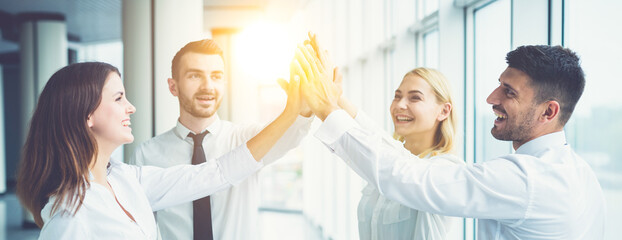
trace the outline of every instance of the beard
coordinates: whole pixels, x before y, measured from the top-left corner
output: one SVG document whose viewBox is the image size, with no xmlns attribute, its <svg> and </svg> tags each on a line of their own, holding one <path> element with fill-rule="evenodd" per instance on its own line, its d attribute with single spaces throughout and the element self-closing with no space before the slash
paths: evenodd
<svg viewBox="0 0 622 240">
<path fill-rule="evenodd" d="M 221 99 L 215 96 L 214 104 L 208 107 L 202 107 L 195 101 L 196 97 L 195 96 L 189 97 L 185 95 L 180 94 L 179 99 L 180 103 L 180 107 L 185 111 L 192 115 L 193 117 L 202 118 L 208 118 L 214 115 L 218 109 L 221 103 Z M 194 95 L 206 95 L 206 93 L 197 93 Z"/>
<path fill-rule="evenodd" d="M 532 118 L 536 115 L 536 111 L 535 107 L 526 113 L 520 113 L 510 121 L 509 117 L 504 121 L 508 121 L 505 124 L 504 129 L 499 129 L 496 125 L 491 129 L 491 133 L 493 137 L 499 140 L 506 141 L 523 142 L 531 137 L 532 135 L 531 133 L 536 121 L 537 120 Z"/>
</svg>

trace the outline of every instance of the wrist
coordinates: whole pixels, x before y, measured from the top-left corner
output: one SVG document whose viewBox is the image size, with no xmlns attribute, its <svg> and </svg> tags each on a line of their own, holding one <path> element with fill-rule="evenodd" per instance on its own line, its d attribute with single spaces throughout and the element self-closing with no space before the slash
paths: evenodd
<svg viewBox="0 0 622 240">
<path fill-rule="evenodd" d="M 308 118 L 312 116 L 313 114 L 313 112 L 311 111 L 307 111 L 309 112 L 300 112 L 300 113 L 299 115 L 303 117 Z"/>
<path fill-rule="evenodd" d="M 348 103 L 346 99 L 342 96 L 338 99 L 338 106 L 342 108 L 343 108 L 347 107 Z"/>
<path fill-rule="evenodd" d="M 286 106 L 281 115 L 289 116 L 293 116 L 302 115 L 300 112 L 300 109 L 294 108 L 295 107 Z"/>
<path fill-rule="evenodd" d="M 333 112 L 339 109 L 339 107 L 335 105 L 328 105 L 327 107 L 322 109 L 315 114 L 323 121 Z"/>
<path fill-rule="evenodd" d="M 349 101 L 345 98 L 346 97 L 341 96 L 338 101 L 338 103 L 339 107 L 343 109 L 353 118 L 355 118 L 357 114 L 357 108 Z"/>
</svg>

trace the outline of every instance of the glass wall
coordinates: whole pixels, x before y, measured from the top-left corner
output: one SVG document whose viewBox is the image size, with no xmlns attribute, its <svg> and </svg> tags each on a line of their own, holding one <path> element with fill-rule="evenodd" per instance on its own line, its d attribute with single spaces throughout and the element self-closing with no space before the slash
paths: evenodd
<svg viewBox="0 0 622 240">
<path fill-rule="evenodd" d="M 407 72 L 415 68 L 424 66 L 438 68 L 440 61 L 440 37 L 438 23 L 439 0 L 336 1 L 319 0 L 310 2 L 303 10 L 308 22 L 319 21 L 325 23 L 318 29 L 314 29 L 315 25 L 309 24 L 311 30 L 317 32 L 320 38 L 325 44 L 344 75 L 344 95 L 390 134 L 393 130 L 393 126 L 389 113 L 389 108 L 394 92 Z M 302 192 L 304 204 L 303 213 L 315 224 L 322 229 L 325 237 L 335 239 L 359 239 L 356 209 L 366 183 L 339 159 L 327 151 L 325 147 L 311 136 L 302 146 L 304 154 L 302 173 L 304 181 Z M 314 13 L 333 12 L 333 16 L 322 16 L 333 21 L 325 21 L 313 18 Z M 450 238 L 448 239 L 461 239 L 461 232 Z M 313 133 L 317 125 L 310 131 Z"/>
<path fill-rule="evenodd" d="M 422 66 L 438 69 L 439 63 L 439 32 L 437 28 L 433 30 L 428 32 L 424 34 L 423 38 L 424 46 L 424 60 Z"/>
<path fill-rule="evenodd" d="M 344 94 L 388 132 L 392 132 L 393 126 L 388 113 L 392 92 L 397 88 L 406 72 L 421 66 L 440 68 L 450 79 L 456 93 L 459 119 L 464 128 L 457 144 L 467 162 L 482 161 L 513 152 L 511 143 L 495 140 L 490 133 L 495 117 L 485 98 L 498 86 L 499 75 L 506 69 L 505 54 L 520 45 L 533 44 L 561 43 L 579 53 L 587 78 L 586 91 L 566 129 L 569 143 L 592 165 L 603 187 L 608 205 L 606 239 L 614 239 L 622 234 L 619 226 L 622 222 L 622 185 L 622 163 L 615 158 L 620 150 L 614 138 L 622 133 L 622 128 L 615 123 L 615 116 L 622 115 L 622 100 L 615 97 L 615 92 L 622 84 L 612 73 L 622 62 L 617 54 L 622 54 L 622 33 L 617 30 L 622 18 L 622 4 L 612 0 L 607 1 L 551 0 L 550 4 L 536 0 L 488 0 L 474 1 L 466 7 L 456 7 L 453 0 L 421 0 L 347 1 L 313 0 L 304 5 L 294 17 L 293 25 L 299 28 L 316 32 L 330 52 L 344 76 Z M 289 173 L 284 175 L 268 172 L 267 188 L 273 205 L 300 210 L 311 223 L 322 229 L 324 237 L 334 239 L 359 239 L 356 210 L 365 182 L 313 137 L 309 136 L 298 150 L 291 153 L 289 158 L 303 160 L 296 163 L 285 160 L 280 168 Z M 458 234 L 449 239 L 476 239 L 476 225 L 472 219 L 466 219 Z M 314 133 L 320 122 L 315 122 L 310 132 Z M 285 188 L 291 189 L 287 194 L 277 194 Z M 294 170 L 286 168 L 298 164 Z M 278 198 L 289 199 L 286 203 Z"/>
<path fill-rule="evenodd" d="M 622 2 L 614 0 L 584 1 L 576 0 L 565 0 L 564 5 L 564 15 L 563 44 L 576 52 L 580 56 L 582 65 L 586 78 L 586 86 L 582 97 L 578 103 L 574 113 L 566 127 L 568 142 L 584 160 L 588 162 L 596 173 L 605 195 L 608 213 L 605 239 L 619 239 L 622 234 L 622 172 L 622 162 L 618 158 L 622 153 L 622 149 L 617 141 L 622 134 L 622 125 L 616 121 L 618 116 L 622 117 L 622 99 L 617 95 L 622 86 L 622 82 L 617 72 L 622 64 L 622 33 L 619 29 L 622 21 Z"/>
<path fill-rule="evenodd" d="M 485 101 L 488 96 L 499 84 L 499 76 L 504 71 L 507 66 L 504 59 L 507 52 L 511 50 L 511 0 L 498 0 L 475 9 L 474 14 L 474 83 L 475 127 L 474 125 L 475 141 L 475 162 L 482 161 L 495 157 L 505 155 L 511 152 L 511 142 L 501 141 L 495 139 L 490 132 L 493 126 L 495 117 L 490 104 Z"/>
</svg>

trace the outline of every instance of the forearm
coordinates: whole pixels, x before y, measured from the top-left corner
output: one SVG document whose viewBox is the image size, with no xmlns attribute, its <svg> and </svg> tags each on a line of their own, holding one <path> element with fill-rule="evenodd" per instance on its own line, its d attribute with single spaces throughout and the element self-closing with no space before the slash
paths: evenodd
<svg viewBox="0 0 622 240">
<path fill-rule="evenodd" d="M 425 181 L 421 181 L 421 176 L 426 176 L 425 169 L 429 168 L 429 163 L 416 157 L 398 145 L 394 144 L 388 139 L 373 131 L 363 129 L 350 121 L 341 123 L 342 127 L 337 126 L 330 129 L 325 129 L 321 126 L 316 135 L 329 149 L 337 155 L 360 176 L 378 189 L 383 196 L 412 208 L 428 212 L 439 213 L 439 209 L 433 207 L 441 198 L 428 196 Z M 443 202 L 444 210 L 449 210 L 448 204 Z M 356 125 L 352 127 L 343 128 L 347 125 Z M 332 135 L 337 132 L 341 133 Z"/>
<path fill-rule="evenodd" d="M 286 108 L 278 117 L 254 137 L 247 142 L 247 147 L 251 153 L 255 160 L 259 162 L 264 157 L 295 121 L 298 115 L 298 111 L 294 111 Z"/>
<path fill-rule="evenodd" d="M 443 164 L 445 157 L 437 157 L 433 159 L 421 159 L 407 151 L 400 143 L 383 134 L 362 128 L 343 112 L 335 112 L 322 125 L 315 136 L 340 157 L 361 176 L 378 189 L 380 193 L 389 199 L 396 201 L 411 208 L 438 214 L 455 216 L 485 218 L 498 218 L 502 217 L 519 218 L 525 214 L 529 197 L 527 179 L 526 175 L 519 166 L 508 160 L 493 161 L 473 167 L 457 164 Z M 487 204 L 494 201 L 494 205 Z"/>
<path fill-rule="evenodd" d="M 330 105 L 331 104 L 327 104 L 323 106 L 322 107 L 322 108 L 314 112 L 318 117 L 319 118 L 323 121 L 333 112 L 340 109 L 338 106 Z"/>
<path fill-rule="evenodd" d="M 228 188 L 240 183 L 263 167 L 263 163 L 255 160 L 246 145 L 241 145 L 231 151 L 215 159 L 207 159 L 205 163 L 194 165 L 189 165 L 183 164 L 166 168 L 162 168 L 151 166 L 146 166 L 140 167 L 128 165 L 122 165 L 130 170 L 130 175 L 136 175 L 154 211 L 158 210 L 204 197 Z"/>
<path fill-rule="evenodd" d="M 352 118 L 356 118 L 358 109 L 347 99 L 345 97 L 341 96 L 338 102 L 339 107 L 345 110 Z"/>
</svg>

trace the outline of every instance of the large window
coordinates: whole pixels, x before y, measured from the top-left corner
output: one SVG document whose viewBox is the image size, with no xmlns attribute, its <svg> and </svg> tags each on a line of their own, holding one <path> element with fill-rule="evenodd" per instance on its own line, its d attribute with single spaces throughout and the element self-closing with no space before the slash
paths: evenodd
<svg viewBox="0 0 622 240">
<path fill-rule="evenodd" d="M 622 20 L 622 2 L 613 0 L 593 1 L 565 0 L 563 44 L 578 53 L 586 78 L 586 85 L 584 93 L 577 105 L 574 113 L 566 127 L 568 142 L 584 160 L 588 162 L 595 172 L 604 191 L 608 212 L 605 239 L 619 239 L 622 234 L 622 186 L 622 162 L 618 158 L 622 153 L 618 140 L 622 133 L 622 125 L 616 121 L 618 116 L 622 117 L 622 98 L 618 97 L 622 84 L 616 70 L 622 65 L 622 45 L 622 35 L 619 24 Z"/>
<path fill-rule="evenodd" d="M 325 16 L 332 21 L 323 21 L 322 29 L 332 29 L 324 34 L 328 46 L 344 76 L 344 95 L 388 132 L 392 132 L 393 126 L 389 112 L 389 107 L 395 90 L 407 72 L 417 67 L 425 66 L 438 68 L 440 60 L 439 56 L 440 38 L 438 23 L 439 0 L 387 0 L 341 1 L 319 0 L 321 7 L 313 10 L 311 6 L 316 3 L 311 0 L 305 11 L 333 12 L 334 16 Z M 358 239 L 358 225 L 356 211 L 365 182 L 340 160 L 328 152 L 324 146 L 312 138 L 302 146 L 305 153 L 302 171 L 303 181 L 303 213 L 315 224 L 321 227 L 325 236 L 334 239 Z M 309 16 L 318 16 L 309 12 Z M 320 21 L 316 19 L 310 21 Z"/>
<path fill-rule="evenodd" d="M 439 7 L 439 0 L 419 0 L 418 2 L 419 8 L 418 15 L 419 13 L 419 18 L 424 18 L 428 16 L 437 11 L 438 11 Z"/>
<path fill-rule="evenodd" d="M 315 0 L 308 3 L 304 9 L 305 22 L 321 22 L 320 31 L 336 62 L 344 74 L 344 94 L 390 133 L 394 129 L 387 113 L 392 93 L 401 81 L 405 73 L 414 68 L 423 66 L 441 69 L 448 76 L 454 87 L 460 124 L 464 123 L 460 144 L 467 162 L 480 162 L 513 152 L 511 142 L 495 140 L 490 132 L 496 117 L 486 99 L 499 84 L 498 79 L 507 66 L 505 59 L 507 53 L 520 45 L 533 44 L 561 43 L 577 51 L 581 56 L 587 79 L 586 91 L 566 129 L 569 142 L 586 161 L 592 165 L 603 187 L 608 205 L 607 240 L 622 235 L 622 206 L 616 203 L 622 202 L 622 163 L 614 158 L 622 153 L 615 143 L 615 137 L 622 134 L 622 129 L 612 119 L 622 114 L 622 100 L 612 97 L 622 85 L 611 72 L 622 64 L 619 56 L 622 52 L 622 37 L 617 23 L 622 22 L 622 4 L 612 0 L 593 2 L 574 0 L 531 1 L 499 0 L 464 1 L 464 6 L 458 6 L 454 0 L 421 0 L 345 1 Z M 303 214 L 314 224 L 322 228 L 325 237 L 336 239 L 358 239 L 356 207 L 361 196 L 360 191 L 366 183 L 311 136 L 302 146 L 302 184 Z M 456 239 L 476 239 L 477 227 L 473 219 L 466 219 Z"/>
<path fill-rule="evenodd" d="M 465 99 L 464 116 L 460 120 L 465 122 L 465 136 L 464 140 L 465 158 L 466 162 L 480 162 L 498 156 L 504 155 L 511 152 L 511 143 L 495 140 L 490 133 L 495 117 L 490 106 L 486 101 L 487 96 L 498 86 L 498 78 L 506 67 L 504 59 L 505 55 L 511 48 L 511 0 L 499 0 L 497 1 L 488 1 L 469 8 L 470 15 L 468 23 L 470 28 L 467 35 L 465 52 L 469 53 L 464 61 L 467 67 L 464 92 Z M 474 219 L 470 218 L 464 220 L 464 239 L 476 239 L 477 226 Z"/>
<path fill-rule="evenodd" d="M 511 152 L 511 143 L 497 140 L 491 135 L 490 131 L 493 126 L 495 117 L 490 105 L 486 102 L 486 98 L 499 84 L 498 80 L 500 75 L 506 68 L 505 57 L 506 53 L 511 50 L 511 0 L 499 0 L 475 9 L 474 16 L 474 98 L 475 109 L 474 120 L 475 124 L 474 128 L 475 138 L 475 156 L 474 161 L 484 161 L 491 158 L 504 155 Z"/>
<path fill-rule="evenodd" d="M 422 65 L 426 67 L 438 69 L 439 63 L 439 32 L 437 28 L 433 30 L 428 32 L 424 34 L 423 38 L 424 52 L 424 60 Z"/>
</svg>

